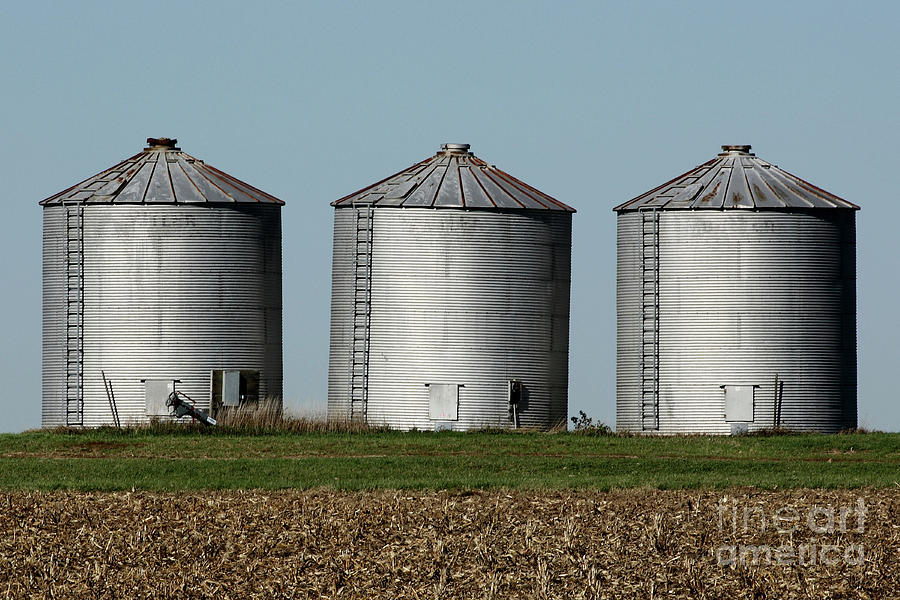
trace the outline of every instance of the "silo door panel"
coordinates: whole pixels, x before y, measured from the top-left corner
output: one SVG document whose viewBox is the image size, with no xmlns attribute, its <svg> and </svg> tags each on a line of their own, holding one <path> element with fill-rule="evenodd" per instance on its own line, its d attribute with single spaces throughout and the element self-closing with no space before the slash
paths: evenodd
<svg viewBox="0 0 900 600">
<path fill-rule="evenodd" d="M 225 406 L 240 406 L 240 390 L 241 376 L 240 371 L 234 370 L 227 370 L 223 372 L 222 393 L 222 404 Z"/>
<path fill-rule="evenodd" d="M 167 380 L 144 380 L 145 390 L 145 408 L 147 416 L 168 416 L 170 411 L 166 404 L 168 397 L 174 390 L 174 383 L 172 379 Z"/>
<path fill-rule="evenodd" d="M 725 393 L 725 412 L 724 417 L 726 422 L 752 422 L 754 419 L 754 389 L 758 386 L 746 385 L 726 385 L 722 386 Z"/>
<path fill-rule="evenodd" d="M 429 390 L 429 417 L 431 420 L 448 421 L 454 421 L 458 420 L 458 405 L 459 385 L 455 384 L 426 384 Z"/>
<path fill-rule="evenodd" d="M 254 403 L 259 401 L 260 371 L 247 369 L 216 369 L 211 372 L 211 383 L 212 405 L 217 409 L 221 407 L 238 407 L 245 403 Z"/>
</svg>

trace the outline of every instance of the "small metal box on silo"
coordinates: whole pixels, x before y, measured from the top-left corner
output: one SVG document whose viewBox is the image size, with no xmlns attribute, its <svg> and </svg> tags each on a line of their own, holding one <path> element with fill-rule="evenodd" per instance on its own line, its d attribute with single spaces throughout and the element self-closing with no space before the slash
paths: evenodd
<svg viewBox="0 0 900 600">
<path fill-rule="evenodd" d="M 549 427 L 565 422 L 567 409 L 568 341 L 572 214 L 574 210 L 471 154 L 468 144 L 443 144 L 439 153 L 360 191 L 335 201 L 328 409 L 329 419 L 350 419 L 402 429 L 468 429 L 480 427 Z"/>
<path fill-rule="evenodd" d="M 616 207 L 618 224 L 617 277 L 617 430 L 668 434 L 687 433 L 729 434 L 775 427 L 830 432 L 857 426 L 855 206 L 757 157 L 748 146 L 723 146 L 722 154 L 651 191 Z"/>
<path fill-rule="evenodd" d="M 91 426 L 138 423 L 170 414 L 164 402 L 173 388 L 189 397 L 202 410 L 271 398 L 279 404 L 282 390 L 281 201 L 179 150 L 174 139 L 152 137 L 143 151 L 43 202 L 43 426 Z"/>
</svg>

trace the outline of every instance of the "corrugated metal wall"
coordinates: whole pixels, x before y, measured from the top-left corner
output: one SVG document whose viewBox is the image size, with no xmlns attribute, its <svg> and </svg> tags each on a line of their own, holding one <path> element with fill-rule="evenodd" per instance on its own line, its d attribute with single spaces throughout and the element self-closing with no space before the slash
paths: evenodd
<svg viewBox="0 0 900 600">
<path fill-rule="evenodd" d="M 65 401 L 64 397 L 65 375 L 65 303 L 66 299 L 65 258 L 65 212 L 62 206 L 43 210 L 42 329 L 42 427 L 65 425 Z"/>
<path fill-rule="evenodd" d="M 571 212 L 516 210 L 469 211 L 445 209 L 375 208 L 374 229 L 371 344 L 370 348 L 368 422 L 406 429 L 434 429 L 435 423 L 429 419 L 428 383 L 459 384 L 459 420 L 453 423 L 453 429 L 508 425 L 507 381 L 518 377 L 526 388 L 526 400 L 520 411 L 520 426 L 550 427 L 567 419 L 569 297 L 571 265 Z M 337 208 L 335 216 L 329 403 L 329 418 L 346 416 L 349 405 L 350 340 L 352 329 L 354 209 Z"/>
<path fill-rule="evenodd" d="M 85 207 L 85 392 L 84 425 L 91 426 L 113 423 L 100 371 L 112 382 L 122 423 L 146 421 L 143 379 L 181 379 L 178 387 L 204 409 L 210 408 L 210 370 L 228 368 L 260 370 L 260 396 L 282 396 L 281 206 L 248 204 L 228 206 L 214 205 L 89 205 Z M 64 206 L 49 206 L 44 209 L 43 427 L 64 424 L 63 372 L 64 364 Z"/>
<path fill-rule="evenodd" d="M 724 397 L 721 385 L 757 385 L 753 430 L 774 426 L 774 375 L 783 383 L 780 426 L 829 432 L 856 426 L 856 269 L 855 212 L 833 209 L 816 211 L 664 211 L 660 213 L 660 433 L 731 433 L 730 424 L 723 421 Z M 640 431 L 640 353 L 641 301 L 640 272 L 641 216 L 635 211 L 618 215 L 617 344 L 617 430 Z"/>
<path fill-rule="evenodd" d="M 355 209 L 347 208 L 334 210 L 330 334 L 327 413 L 329 419 L 344 420 L 350 418 L 350 391 L 351 343 L 353 331 L 354 275 L 354 258 L 356 222 Z"/>
</svg>

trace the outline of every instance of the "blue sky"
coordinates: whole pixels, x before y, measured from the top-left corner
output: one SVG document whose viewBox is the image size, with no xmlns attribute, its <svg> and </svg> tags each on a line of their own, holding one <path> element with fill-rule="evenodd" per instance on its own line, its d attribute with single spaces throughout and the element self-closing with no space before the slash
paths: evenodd
<svg viewBox="0 0 900 600">
<path fill-rule="evenodd" d="M 615 217 L 610 208 L 716 155 L 721 144 L 752 144 L 757 155 L 863 207 L 858 216 L 860 425 L 900 431 L 900 409 L 893 380 L 900 355 L 897 166 L 900 162 L 899 4 L 894 2 L 644 2 L 460 2 L 179 2 L 129 3 L 7 2 L 0 4 L 1 112 L 0 167 L 5 215 L 0 221 L 0 368 L 5 392 L 0 398 L 0 431 L 18 431 L 40 425 L 41 211 L 36 203 L 142 149 L 146 137 L 177 137 L 183 150 L 284 200 L 285 395 L 288 406 L 306 409 L 324 406 L 327 368 L 332 201 L 433 154 L 441 142 L 469 142 L 477 155 L 578 209 L 574 224 L 570 415 L 580 410 L 611 424 L 615 418 Z"/>
</svg>

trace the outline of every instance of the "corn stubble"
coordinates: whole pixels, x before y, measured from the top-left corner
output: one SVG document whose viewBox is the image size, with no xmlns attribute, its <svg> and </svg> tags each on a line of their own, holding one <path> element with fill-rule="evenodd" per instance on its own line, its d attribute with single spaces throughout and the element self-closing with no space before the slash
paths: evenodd
<svg viewBox="0 0 900 600">
<path fill-rule="evenodd" d="M 0 598 L 304 598 L 309 597 L 382 598 L 887 598 L 900 589 L 900 493 L 891 490 L 689 491 L 634 490 L 607 492 L 402 491 L 342 492 L 314 491 L 239 491 L 184 493 L 3 493 L 0 498 Z M 866 559 L 860 564 L 785 566 L 742 562 L 720 567 L 716 549 L 732 544 L 787 544 L 863 544 Z M 816 507 L 855 506 L 861 497 L 868 508 L 862 533 L 851 518 L 847 532 L 818 535 L 804 525 L 792 534 L 778 534 L 772 526 L 762 531 L 752 518 L 788 506 L 802 515 Z M 751 507 L 751 526 L 734 528 L 727 507 Z"/>
</svg>

